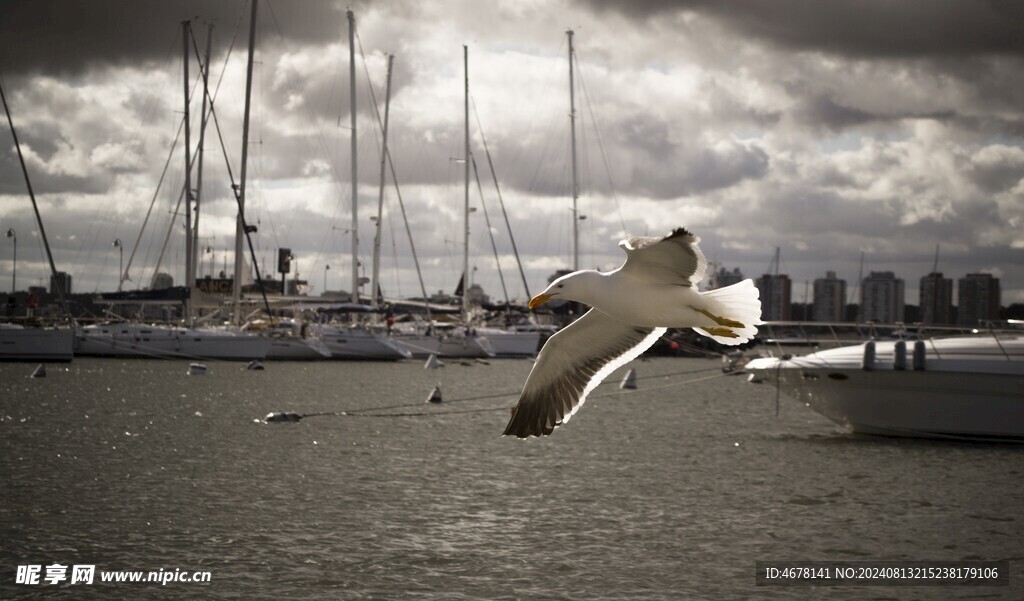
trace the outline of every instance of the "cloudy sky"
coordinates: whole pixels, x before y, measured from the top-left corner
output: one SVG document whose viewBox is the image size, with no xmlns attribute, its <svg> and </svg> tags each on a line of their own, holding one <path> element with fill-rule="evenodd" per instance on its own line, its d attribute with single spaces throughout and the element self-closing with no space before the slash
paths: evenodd
<svg viewBox="0 0 1024 601">
<path fill-rule="evenodd" d="M 511 298 L 524 297 L 484 149 L 485 137 L 532 293 L 541 289 L 551 271 L 570 265 L 571 200 L 567 28 L 575 30 L 582 266 L 608 269 L 622 262 L 616 242 L 625 235 L 661 234 L 680 224 L 700 235 L 709 259 L 753 277 L 769 270 L 776 246 L 781 250 L 781 270 L 794 280 L 793 300 L 804 301 L 804 284 L 832 269 L 853 285 L 860 271 L 892 271 L 906 280 L 907 303 L 916 303 L 919 278 L 931 270 L 939 246 L 939 270 L 955 280 L 968 272 L 989 271 L 1002 279 L 1003 304 L 1024 301 L 1024 6 L 1008 0 L 683 1 L 521 0 L 424 2 L 380 0 L 354 3 L 359 49 L 357 60 L 360 261 L 369 276 L 380 178 L 380 134 L 370 90 L 382 110 L 387 54 L 395 54 L 388 142 L 428 290 L 453 290 L 461 271 L 463 180 L 463 45 L 468 45 L 473 153 L 480 170 L 484 200 L 473 183 L 470 250 L 474 278 L 495 298 L 502 295 L 484 214 L 486 209 Z M 167 239 L 161 270 L 183 280 L 184 233 L 170 221 L 184 180 L 181 141 L 170 155 L 183 113 L 181 22 L 189 18 L 200 50 L 213 23 L 211 84 L 228 159 L 213 130 L 208 130 L 201 197 L 202 274 L 223 270 L 233 234 L 234 206 L 226 164 L 239 177 L 249 6 L 247 2 L 92 0 L 88 2 L 5 0 L 0 29 L 0 70 L 59 269 L 72 273 L 76 292 L 116 289 L 119 255 L 112 241 L 122 239 L 126 264 L 136 246 L 127 288 L 147 285 Z M 273 270 L 275 248 L 290 247 L 313 290 L 348 289 L 352 271 L 347 2 L 260 0 L 249 165 L 248 219 L 257 224 L 261 267 Z M 0 228 L 18 232 L 18 288 L 49 279 L 10 134 L 5 127 L 0 136 Z M 389 176 L 383 207 L 382 283 L 387 295 L 419 295 L 395 187 Z M 0 290 L 10 288 L 12 240 L 0 238 Z M 194 95 L 192 144 L 198 140 L 199 93 Z M 199 72 L 193 54 L 190 89 Z"/>
</svg>

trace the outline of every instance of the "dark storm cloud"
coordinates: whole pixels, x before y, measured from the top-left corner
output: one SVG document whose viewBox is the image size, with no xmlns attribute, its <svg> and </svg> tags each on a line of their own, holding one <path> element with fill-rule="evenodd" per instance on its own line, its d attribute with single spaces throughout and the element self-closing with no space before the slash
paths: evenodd
<svg viewBox="0 0 1024 601">
<path fill-rule="evenodd" d="M 707 15 L 742 33 L 788 49 L 816 51 L 858 57 L 888 57 L 951 56 L 981 54 L 1024 54 L 1024 4 L 1013 0 L 954 0 L 935 2 L 928 0 L 906 0 L 899 2 L 884 0 L 781 0 L 770 2 L 758 0 L 642 0 L 626 3 L 615 0 L 579 0 L 579 3 L 645 20 L 685 11 Z"/>
<path fill-rule="evenodd" d="M 862 126 L 873 122 L 886 121 L 898 121 L 904 119 L 925 119 L 939 121 L 953 120 L 958 116 L 952 111 L 944 111 L 925 113 L 909 111 L 872 112 L 847 106 L 825 95 L 817 95 L 804 98 L 797 109 L 792 112 L 800 122 L 812 126 L 821 126 L 833 131 Z"/>
<path fill-rule="evenodd" d="M 974 157 L 968 173 L 969 179 L 980 188 L 989 193 L 996 193 L 1005 191 L 1017 185 L 1024 177 L 1024 151 L 1017 147 L 993 146 L 986 149 Z"/>
<path fill-rule="evenodd" d="M 712 143 L 674 142 L 667 123 L 649 116 L 639 114 L 619 122 L 614 143 L 619 147 L 632 149 L 635 160 L 629 179 L 630 190 L 661 199 L 670 199 L 727 188 L 747 179 L 760 179 L 768 172 L 770 160 L 767 153 L 756 144 L 748 144 L 725 138 Z"/>
<path fill-rule="evenodd" d="M 86 175 L 81 175 L 49 171 L 35 162 L 29 162 L 28 169 L 34 193 L 38 195 L 49 194 L 76 193 L 98 194 L 107 191 L 111 179 L 102 173 L 93 173 Z M 9 194 L 19 198 L 23 197 L 26 203 L 28 202 L 28 191 L 23 172 L 15 151 L 13 141 L 5 131 L 0 134 L 0 147 L 11 151 L 0 153 L 0 195 Z M 52 155 L 55 150 L 42 143 L 40 146 Z M 28 145 L 27 141 L 21 139 L 22 145 Z M 40 156 L 45 160 L 46 156 L 42 151 Z"/>
<path fill-rule="evenodd" d="M 161 61 L 171 53 L 180 52 L 180 22 L 191 19 L 197 22 L 196 37 L 202 42 L 205 37 L 205 22 L 215 22 L 222 52 L 237 31 L 237 47 L 244 48 L 248 38 L 248 2 L 241 0 L 178 0 L 171 2 L 155 0 L 108 0 L 83 2 L 75 0 L 4 0 L 0 22 L 0 71 L 9 76 L 26 72 L 64 76 L 80 74 L 90 68 Z M 345 3 L 317 0 L 292 3 L 264 1 L 258 5 L 261 15 L 258 36 L 273 38 L 281 35 L 306 43 L 316 43 L 337 40 L 346 27 L 345 5 L 358 5 L 359 1 Z"/>
</svg>

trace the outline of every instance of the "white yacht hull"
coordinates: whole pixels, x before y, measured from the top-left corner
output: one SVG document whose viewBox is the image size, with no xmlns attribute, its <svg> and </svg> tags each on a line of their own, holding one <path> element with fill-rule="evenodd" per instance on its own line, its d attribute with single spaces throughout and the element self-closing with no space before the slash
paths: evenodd
<svg viewBox="0 0 1024 601">
<path fill-rule="evenodd" d="M 858 433 L 937 438 L 962 438 L 1024 441 L 1024 338 L 1001 338 L 998 344 L 985 345 L 984 339 L 974 338 L 967 345 L 948 338 L 926 342 L 924 362 L 915 369 L 910 354 L 903 370 L 894 367 L 895 341 L 877 343 L 873 360 L 865 360 L 865 345 L 822 352 L 790 359 L 757 359 L 747 364 L 746 368 L 834 422 Z"/>
<path fill-rule="evenodd" d="M 537 355 L 539 348 L 541 336 L 541 332 L 535 331 L 514 331 L 495 328 L 478 328 L 478 334 L 485 336 L 490 344 L 495 357 L 531 357 Z"/>
<path fill-rule="evenodd" d="M 358 327 L 350 328 L 320 325 L 316 326 L 320 338 L 331 353 L 332 359 L 353 360 L 397 360 L 412 357 L 410 353 L 393 339 L 385 335 L 372 332 L 364 328 Z"/>
<path fill-rule="evenodd" d="M 83 356 L 137 358 L 196 358 L 212 360 L 264 360 L 271 346 L 269 338 L 227 331 L 195 329 L 137 324 L 111 324 L 78 328 L 75 355 Z"/>
<path fill-rule="evenodd" d="M 64 362 L 71 361 L 73 357 L 74 329 L 21 328 L 17 327 L 0 327 L 0 361 L 31 361 Z"/>
<path fill-rule="evenodd" d="M 814 379 L 796 370 L 765 370 L 762 376 L 774 384 L 777 378 L 780 389 L 832 421 L 858 433 L 923 437 L 954 437 L 1019 439 L 1024 443 L 1024 376 L 951 373 L 909 372 L 868 372 L 861 370 L 830 370 Z M 848 379 L 837 381 L 832 375 L 844 375 Z"/>
<path fill-rule="evenodd" d="M 489 339 L 481 336 L 456 336 L 403 334 L 394 336 L 393 339 L 416 358 L 424 358 L 433 355 L 440 357 L 457 358 L 492 358 L 496 355 Z"/>
<path fill-rule="evenodd" d="M 266 360 L 319 360 L 330 359 L 332 355 L 327 345 L 318 339 L 307 339 L 296 337 L 270 337 L 270 348 L 267 354 Z"/>
</svg>

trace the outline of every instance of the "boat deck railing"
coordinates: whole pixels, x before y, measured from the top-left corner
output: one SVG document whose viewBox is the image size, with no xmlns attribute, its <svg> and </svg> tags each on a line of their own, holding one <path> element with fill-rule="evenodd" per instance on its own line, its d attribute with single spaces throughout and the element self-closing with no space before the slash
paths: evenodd
<svg viewBox="0 0 1024 601">
<path fill-rule="evenodd" d="M 782 354 L 784 346 L 793 346 L 819 348 L 833 348 L 858 345 L 873 340 L 913 341 L 922 340 L 929 344 L 929 351 L 939 358 L 943 357 L 934 340 L 952 336 L 991 336 L 1004 357 L 1008 360 L 1022 360 L 1020 356 L 1009 351 L 1001 339 L 1008 335 L 1024 335 L 1024 322 L 1018 320 L 982 321 L 977 326 L 949 325 L 895 322 L 890 324 L 870 322 L 834 322 L 770 321 L 760 325 L 764 343 L 775 347 Z M 957 355 L 972 354 L 957 351 Z"/>
</svg>

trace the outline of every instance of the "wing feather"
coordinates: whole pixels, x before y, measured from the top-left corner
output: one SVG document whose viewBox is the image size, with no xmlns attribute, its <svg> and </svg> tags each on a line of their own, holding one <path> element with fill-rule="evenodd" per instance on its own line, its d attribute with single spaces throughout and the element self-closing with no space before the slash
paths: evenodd
<svg viewBox="0 0 1024 601">
<path fill-rule="evenodd" d="M 627 254 L 627 259 L 620 271 L 651 282 L 695 287 L 704 277 L 707 265 L 707 261 L 698 245 L 700 238 L 683 228 L 677 228 L 664 237 L 637 237 L 622 241 L 619 245 Z"/>
<path fill-rule="evenodd" d="M 605 378 L 616 369 L 634 359 L 651 347 L 664 332 L 666 328 L 647 328 L 632 326 L 616 320 L 592 308 L 582 317 L 550 338 L 544 345 L 528 378 L 514 413 L 503 434 L 521 438 L 551 434 L 554 429 L 568 421 L 582 405 L 589 393 Z"/>
</svg>

